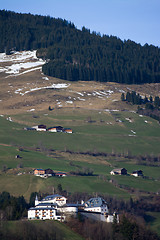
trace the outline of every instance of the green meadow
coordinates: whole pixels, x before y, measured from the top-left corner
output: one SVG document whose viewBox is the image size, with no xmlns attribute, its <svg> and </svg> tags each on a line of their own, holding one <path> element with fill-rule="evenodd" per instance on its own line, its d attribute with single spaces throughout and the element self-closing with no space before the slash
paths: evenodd
<svg viewBox="0 0 160 240">
<path fill-rule="evenodd" d="M 9 116 L 0 117 L 0 192 L 7 191 L 16 196 L 23 195 L 28 202 L 32 192 L 52 193 L 60 183 L 63 190 L 67 190 L 68 193 L 81 192 L 86 192 L 95 195 L 105 194 L 117 198 L 127 200 L 131 197 L 135 198 L 140 195 L 155 194 L 160 190 L 160 177 L 158 164 L 153 166 L 139 165 L 136 159 L 140 155 L 153 155 L 158 156 L 160 153 L 159 147 L 160 139 L 160 126 L 158 122 L 148 117 L 140 116 L 133 112 L 115 112 L 93 111 L 77 109 L 57 109 L 50 111 L 29 113 L 10 116 L 13 121 L 5 120 Z M 30 131 L 23 130 L 26 127 L 31 127 L 40 124 L 44 124 L 48 127 L 60 125 L 64 127 L 72 128 L 73 134 Z M 62 178 L 54 177 L 46 179 L 34 176 L 33 171 L 34 168 L 50 168 L 56 171 L 65 171 L 69 176 Z M 101 153 L 126 153 L 135 157 L 130 159 L 122 157 L 88 155 L 82 154 L 84 152 Z M 148 219 L 148 224 L 154 230 L 158 232 L 159 222 L 159 215 L 150 211 Z M 77 176 L 69 174 L 72 171 L 82 170 L 84 168 L 93 169 L 93 176 Z M 128 176 L 111 176 L 110 171 L 114 168 L 120 168 L 122 167 L 126 168 L 128 172 Z M 136 178 L 130 175 L 132 171 L 141 169 L 143 171 L 145 178 Z M 19 154 L 22 158 L 14 158 Z M 134 191 L 129 191 L 129 189 L 134 189 Z M 70 240 L 75 238 L 71 236 Z M 7 167 L 7 171 L 3 170 Z"/>
<path fill-rule="evenodd" d="M 28 199 L 31 192 L 36 191 L 47 191 L 61 183 L 63 188 L 70 192 L 80 191 L 78 192 L 101 193 L 121 197 L 126 199 L 130 196 L 128 192 L 111 184 L 110 180 L 114 180 L 119 184 L 142 191 L 155 192 L 160 189 L 159 174 L 159 168 L 141 165 L 137 165 L 133 160 L 121 159 L 118 160 L 113 157 L 88 157 L 80 155 L 67 156 L 64 151 L 69 150 L 75 152 L 87 152 L 85 151 L 110 153 L 113 151 L 120 153 L 128 152 L 133 155 L 148 154 L 159 155 L 160 131 L 160 127 L 158 122 L 148 117 L 143 117 L 133 112 L 103 112 L 76 109 L 72 110 L 61 109 L 57 109 L 52 111 L 28 113 L 11 116 L 12 122 L 6 120 L 7 116 L 0 117 L 0 168 L 3 169 L 5 164 L 9 170 L 5 173 L 2 172 L 0 176 L 0 191 L 8 191 L 16 195 L 23 195 Z M 56 171 L 63 171 L 67 172 L 74 171 L 78 168 L 81 169 L 85 167 L 93 170 L 94 176 L 87 177 L 85 176 L 70 176 L 61 179 L 57 178 L 41 179 L 27 173 L 18 176 L 16 171 L 13 175 L 12 168 L 20 172 L 31 171 L 35 168 L 50 168 Z M 48 127 L 60 125 L 64 127 L 69 127 L 73 129 L 73 134 L 26 131 L 23 127 L 31 127 L 40 124 L 44 124 Z M 139 169 L 143 170 L 146 179 L 139 178 L 135 178 L 131 176 L 111 176 L 110 171 L 116 167 L 125 167 L 129 173 Z M 23 158 L 20 159 L 14 158 L 18 154 Z M 22 168 L 17 170 L 18 164 L 22 164 Z M 52 154 L 47 152 L 52 149 Z M 70 164 L 71 160 L 75 164 Z"/>
<path fill-rule="evenodd" d="M 133 155 L 146 154 L 159 154 L 160 128 L 158 122 L 148 117 L 140 117 L 137 113 L 123 112 L 114 113 L 110 114 L 105 112 L 98 112 L 88 111 L 83 113 L 76 111 L 74 113 L 57 110 L 45 113 L 38 113 L 34 115 L 30 113 L 22 115 L 12 116 L 14 122 L 7 122 L 4 118 L 0 118 L 0 124 L 4 127 L 0 129 L 0 143 L 30 146 L 37 146 L 42 144 L 48 148 L 52 148 L 55 150 L 61 150 L 68 149 L 74 151 L 91 151 L 95 150 L 99 152 L 110 152 L 114 149 L 115 151 L 120 153 L 126 151 L 130 151 Z M 30 127 L 37 124 L 45 124 L 47 127 L 61 125 L 64 127 L 69 127 L 73 129 L 73 134 L 25 131 L 22 128 L 26 126 Z M 126 119 L 130 118 L 132 122 L 127 121 Z M 86 120 L 90 117 L 91 121 Z M 118 118 L 121 122 L 117 122 Z M 15 122 L 20 122 L 20 124 L 16 123 Z"/>
</svg>

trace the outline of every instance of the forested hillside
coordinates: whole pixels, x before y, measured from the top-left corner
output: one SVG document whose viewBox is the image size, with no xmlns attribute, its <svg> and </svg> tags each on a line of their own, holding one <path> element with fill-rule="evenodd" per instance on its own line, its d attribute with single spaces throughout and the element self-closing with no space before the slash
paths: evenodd
<svg viewBox="0 0 160 240">
<path fill-rule="evenodd" d="M 0 12 L 0 51 L 10 53 L 11 50 L 25 50 L 38 49 L 37 56 L 47 59 L 47 63 L 43 67 L 43 72 L 48 75 L 59 78 L 73 81 L 82 80 L 88 81 L 93 80 L 103 82 L 114 82 L 132 84 L 136 84 L 160 82 L 160 49 L 157 47 L 146 45 L 142 46 L 130 40 L 122 41 L 116 37 L 104 35 L 102 36 L 95 32 L 90 33 L 90 30 L 83 27 L 82 30 L 78 30 L 74 25 L 74 24 L 65 20 L 52 18 L 48 16 L 42 16 L 27 14 L 20 14 L 4 10 Z"/>
</svg>

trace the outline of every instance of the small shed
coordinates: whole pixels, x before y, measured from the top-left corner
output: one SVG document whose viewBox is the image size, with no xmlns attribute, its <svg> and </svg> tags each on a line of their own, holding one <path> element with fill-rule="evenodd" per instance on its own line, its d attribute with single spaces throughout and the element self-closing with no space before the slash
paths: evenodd
<svg viewBox="0 0 160 240">
<path fill-rule="evenodd" d="M 135 170 L 137 171 L 133 171 L 131 175 L 136 177 L 141 176 L 143 176 L 143 171 L 141 170 Z"/>
<path fill-rule="evenodd" d="M 67 176 L 67 174 L 62 172 L 57 172 L 56 171 L 55 176 L 59 177 L 63 177 Z"/>
<path fill-rule="evenodd" d="M 112 175 L 127 175 L 127 170 L 124 168 L 116 168 L 118 169 L 114 169 L 109 173 Z"/>
</svg>

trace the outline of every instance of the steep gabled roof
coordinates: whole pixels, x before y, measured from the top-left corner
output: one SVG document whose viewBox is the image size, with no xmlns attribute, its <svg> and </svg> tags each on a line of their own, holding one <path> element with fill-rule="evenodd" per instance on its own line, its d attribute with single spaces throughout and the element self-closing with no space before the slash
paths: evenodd
<svg viewBox="0 0 160 240">
<path fill-rule="evenodd" d="M 98 198 L 93 198 L 89 199 L 86 203 L 85 201 L 85 207 L 91 208 L 92 207 L 101 207 L 103 205 L 107 205 L 107 203 L 103 198 L 97 197 Z"/>
<path fill-rule="evenodd" d="M 125 168 L 118 168 L 116 169 L 111 170 L 115 172 L 118 171 L 120 171 Z"/>
<path fill-rule="evenodd" d="M 47 205 L 49 207 L 57 206 L 57 204 L 55 203 L 47 203 L 41 202 L 43 203 L 38 203 L 40 204 L 36 205 L 36 208 L 42 207 Z"/>
<path fill-rule="evenodd" d="M 53 174 L 54 172 L 52 169 L 48 168 L 49 169 L 45 169 L 45 173 L 49 174 Z"/>
<path fill-rule="evenodd" d="M 49 195 L 44 198 L 43 197 L 43 201 L 53 200 L 54 199 L 58 197 L 61 198 L 64 196 L 57 194 L 53 194 L 55 195 Z"/>
<path fill-rule="evenodd" d="M 46 129 L 46 125 L 42 124 L 41 124 L 37 126 L 39 127 L 37 128 L 42 128 Z"/>
<path fill-rule="evenodd" d="M 33 170 L 35 171 L 36 170 L 41 171 L 45 171 L 43 169 L 39 168 Z"/>
</svg>

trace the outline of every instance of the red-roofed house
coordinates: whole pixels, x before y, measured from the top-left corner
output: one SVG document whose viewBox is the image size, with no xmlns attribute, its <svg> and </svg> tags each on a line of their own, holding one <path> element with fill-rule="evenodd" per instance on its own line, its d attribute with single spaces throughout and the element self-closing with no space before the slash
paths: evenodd
<svg viewBox="0 0 160 240">
<path fill-rule="evenodd" d="M 45 170 L 41 169 L 35 169 L 34 171 L 34 175 L 38 176 L 43 175 L 45 174 Z"/>
<path fill-rule="evenodd" d="M 73 133 L 72 129 L 69 128 L 65 128 L 64 127 L 63 132 L 68 133 Z"/>
</svg>

